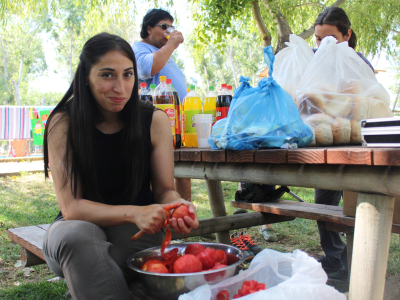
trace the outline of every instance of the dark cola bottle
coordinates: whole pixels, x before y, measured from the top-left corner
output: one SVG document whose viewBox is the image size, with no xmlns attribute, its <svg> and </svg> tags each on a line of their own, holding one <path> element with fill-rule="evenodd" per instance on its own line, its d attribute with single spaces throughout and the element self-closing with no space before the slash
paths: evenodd
<svg viewBox="0 0 400 300">
<path fill-rule="evenodd" d="M 180 148 L 182 144 L 181 131 L 181 121 L 180 123 L 181 117 L 181 104 L 179 96 L 177 91 L 171 83 L 171 87 L 173 90 L 173 92 L 175 104 L 175 114 L 176 118 L 175 129 L 175 139 L 174 141 L 175 149 L 179 149 Z"/>
<path fill-rule="evenodd" d="M 147 89 L 147 84 L 145 82 L 141 82 L 143 83 L 140 83 L 139 98 L 140 100 L 145 101 L 149 101 L 153 102 L 153 99 L 151 93 L 150 95 Z"/>
<path fill-rule="evenodd" d="M 216 107 L 216 121 L 218 121 L 227 117 L 232 97 L 232 96 L 228 94 L 227 87 L 226 83 L 221 85 L 221 90 L 217 96 Z"/>
</svg>

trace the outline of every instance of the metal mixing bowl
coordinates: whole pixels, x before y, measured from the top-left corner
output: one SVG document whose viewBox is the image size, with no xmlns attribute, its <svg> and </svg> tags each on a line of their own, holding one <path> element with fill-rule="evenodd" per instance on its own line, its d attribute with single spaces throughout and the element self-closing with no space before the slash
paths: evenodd
<svg viewBox="0 0 400 300">
<path fill-rule="evenodd" d="M 238 259 L 237 263 L 232 264 L 227 267 L 215 270 L 211 270 L 195 273 L 168 274 L 160 273 L 153 273 L 141 270 L 142 265 L 151 259 L 161 259 L 160 250 L 161 247 L 154 247 L 139 252 L 131 256 L 128 260 L 129 267 L 138 273 L 143 285 L 152 297 L 167 299 L 177 299 L 181 294 L 186 293 L 204 284 L 215 284 L 236 274 L 237 268 L 245 259 L 243 252 L 239 249 L 229 245 L 214 243 L 206 243 L 200 242 L 199 244 L 216 250 L 220 249 L 226 252 L 235 255 Z M 183 255 L 186 247 L 192 243 L 181 243 L 177 244 L 171 244 L 166 249 L 166 253 L 174 248 L 179 248 L 178 254 Z"/>
</svg>

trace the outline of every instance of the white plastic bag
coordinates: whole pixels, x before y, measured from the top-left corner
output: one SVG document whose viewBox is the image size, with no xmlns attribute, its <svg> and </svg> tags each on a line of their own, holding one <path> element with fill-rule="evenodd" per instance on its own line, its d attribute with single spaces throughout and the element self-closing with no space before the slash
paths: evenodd
<svg viewBox="0 0 400 300">
<path fill-rule="evenodd" d="M 326 145 L 361 144 L 360 125 L 360 120 L 369 118 L 388 117 L 393 116 L 389 107 L 390 96 L 382 85 L 377 81 L 373 72 L 369 66 L 353 49 L 349 47 L 347 42 L 337 43 L 336 39 L 330 36 L 323 39 L 319 48 L 313 57 L 297 88 L 296 95 L 296 102 L 304 122 L 312 128 L 315 138 L 311 145 L 322 146 Z"/>
<path fill-rule="evenodd" d="M 346 296 L 342 294 L 330 286 L 326 285 L 327 276 L 320 264 L 316 260 L 300 250 L 296 250 L 292 253 L 282 253 L 270 249 L 266 249 L 255 256 L 248 269 L 233 277 L 229 278 L 214 285 L 203 285 L 186 294 L 180 295 L 179 300 L 215 300 L 218 293 L 223 290 L 228 290 L 230 295 L 229 300 L 235 295 L 242 286 L 244 281 L 255 280 L 266 285 L 266 290 L 258 292 L 239 298 L 245 300 L 320 300 L 345 300 Z"/>
<path fill-rule="evenodd" d="M 285 43 L 288 47 L 283 49 L 276 55 L 273 72 L 272 76 L 283 89 L 290 94 L 293 100 L 295 100 L 297 87 L 306 69 L 314 54 L 314 52 L 304 39 L 294 34 L 290 34 L 289 41 Z"/>
</svg>

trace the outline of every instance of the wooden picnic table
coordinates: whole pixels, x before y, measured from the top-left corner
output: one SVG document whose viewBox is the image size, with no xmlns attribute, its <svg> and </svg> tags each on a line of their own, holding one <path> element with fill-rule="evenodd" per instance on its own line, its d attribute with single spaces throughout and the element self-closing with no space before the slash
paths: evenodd
<svg viewBox="0 0 400 300">
<path fill-rule="evenodd" d="M 212 214 L 216 217 L 226 216 L 221 181 L 244 182 L 348 191 L 359 192 L 358 196 L 354 235 L 353 254 L 351 266 L 350 293 L 350 300 L 383 300 L 394 205 L 394 195 L 400 195 L 400 148 L 366 148 L 359 146 L 346 146 L 344 147 L 328 147 L 293 149 L 288 150 L 280 149 L 245 151 L 231 151 L 189 148 L 183 148 L 175 151 L 175 177 L 182 178 L 202 179 L 206 180 Z M 217 233 L 217 242 L 229 243 L 229 231 Z"/>
</svg>

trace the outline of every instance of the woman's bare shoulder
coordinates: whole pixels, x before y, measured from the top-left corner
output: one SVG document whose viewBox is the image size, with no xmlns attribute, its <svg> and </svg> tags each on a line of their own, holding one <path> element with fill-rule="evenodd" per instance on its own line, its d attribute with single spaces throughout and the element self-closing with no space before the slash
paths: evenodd
<svg viewBox="0 0 400 300">
<path fill-rule="evenodd" d="M 50 141 L 53 140 L 59 140 L 65 138 L 68 130 L 69 121 L 69 117 L 67 113 L 65 112 L 59 112 L 55 114 L 55 115 L 51 117 L 50 122 L 47 123 L 48 129 L 48 137 Z"/>
</svg>

